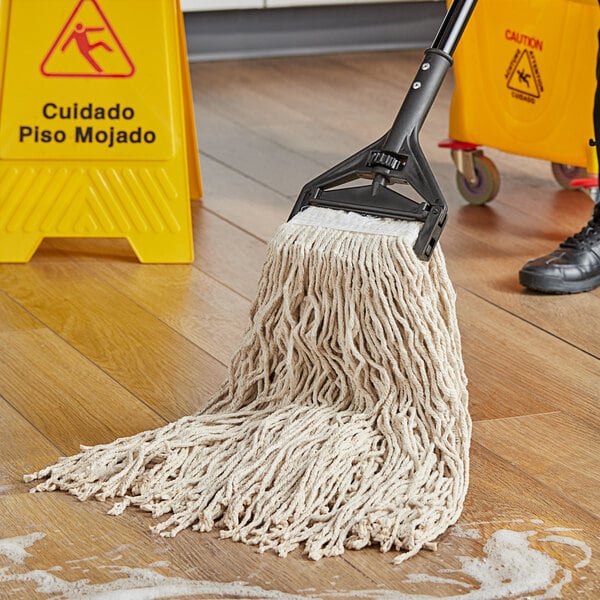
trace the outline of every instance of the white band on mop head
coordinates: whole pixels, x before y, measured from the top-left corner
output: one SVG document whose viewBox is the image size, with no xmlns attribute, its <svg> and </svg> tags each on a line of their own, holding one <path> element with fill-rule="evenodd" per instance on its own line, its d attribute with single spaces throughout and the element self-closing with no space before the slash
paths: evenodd
<svg viewBox="0 0 600 600">
<path fill-rule="evenodd" d="M 360 215 L 360 214 L 341 210 L 316 207 L 309 207 L 296 214 L 290 222 L 298 225 L 322 227 L 368 234 L 372 234 L 396 236 L 404 238 L 411 243 L 415 242 L 422 226 L 420 222 Z"/>
</svg>

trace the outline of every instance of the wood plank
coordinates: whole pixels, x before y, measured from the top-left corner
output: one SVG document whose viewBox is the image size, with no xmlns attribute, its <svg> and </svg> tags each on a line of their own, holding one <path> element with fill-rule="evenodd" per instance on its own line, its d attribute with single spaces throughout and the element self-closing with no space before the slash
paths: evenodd
<svg viewBox="0 0 600 600">
<path fill-rule="evenodd" d="M 252 302 L 255 298 L 259 278 L 259 274 L 265 259 L 266 247 L 263 241 L 247 234 L 239 228 L 225 221 L 216 215 L 196 205 L 192 207 L 194 220 L 194 227 L 195 265 L 201 270 L 235 291 Z"/>
<path fill-rule="evenodd" d="M 164 424 L 161 418 L 54 333 L 4 294 L 0 294 L 0 345 L 4 350 L 0 367 L 0 421 L 3 425 L 3 434 L 0 438 L 0 454 L 2 458 L 1 477 L 10 479 L 8 483 L 0 482 L 0 486 L 5 485 L 22 490 L 20 483 L 23 473 L 35 470 L 56 459 L 59 449 L 63 454 L 76 452 L 82 443 L 95 444 Z"/>
<path fill-rule="evenodd" d="M 327 57 L 300 57 L 291 61 L 283 59 L 268 59 L 256 65 L 256 73 L 247 73 L 247 77 L 252 77 L 254 88 L 283 104 L 291 107 L 305 115 L 315 124 L 314 131 L 324 128 L 344 131 L 352 137 L 342 135 L 339 139 L 343 146 L 350 145 L 354 139 L 366 139 L 370 141 L 378 138 L 388 130 L 416 70 L 416 66 L 403 64 L 400 68 L 395 82 L 382 82 L 359 77 L 351 69 L 343 68 Z M 309 153 L 313 146 L 308 146 Z"/>
<path fill-rule="evenodd" d="M 218 387 L 225 371 L 224 366 L 193 343 L 148 313 L 116 290 L 99 281 L 93 270 L 83 264 L 38 260 L 19 268 L 9 265 L 0 265 L 0 277 L 4 291 L 119 383 L 163 417 L 169 420 L 196 411 Z M 179 301 L 173 294 L 170 298 L 175 305 Z"/>
<path fill-rule="evenodd" d="M 203 154 L 219 160 L 230 168 L 244 174 L 251 180 L 262 182 L 266 187 L 285 196 L 296 196 L 311 173 L 316 174 L 322 170 L 322 165 L 311 158 L 309 153 L 288 148 L 278 141 L 274 140 L 263 132 L 257 132 L 244 125 L 239 125 L 226 114 L 222 115 L 212 109 L 204 98 L 198 102 L 202 108 L 197 111 L 197 121 L 200 134 L 200 147 Z"/>
<path fill-rule="evenodd" d="M 594 515 L 600 517 L 600 473 L 598 469 L 598 449 L 600 445 L 600 430 L 561 412 L 543 415 L 527 416 L 481 422 L 474 427 L 474 439 L 506 460 L 528 473 L 549 488 L 555 490 Z"/>
<path fill-rule="evenodd" d="M 243 176 L 220 163 L 204 156 L 203 160 L 204 174 L 204 183 L 207 190 L 201 204 L 207 209 L 240 228 L 267 243 L 272 237 L 277 227 L 288 219 L 293 203 L 292 199 L 286 197 L 247 177 Z M 294 195 L 294 200 L 302 187 L 298 186 Z"/>
<path fill-rule="evenodd" d="M 317 72 L 323 64 L 331 64 L 327 57 L 320 57 L 314 60 L 297 58 L 293 60 L 279 59 L 264 59 L 245 63 L 233 62 L 195 64 L 191 66 L 193 80 L 204 83 L 197 85 L 195 97 L 199 129 L 202 130 L 202 115 L 219 114 L 242 129 L 267 137 L 287 151 L 299 154 L 309 159 L 321 167 L 329 165 L 334 159 L 339 160 L 339 147 L 355 145 L 356 139 L 351 127 L 344 131 L 337 131 L 329 125 L 330 111 L 339 109 L 340 103 L 349 96 L 341 90 L 319 96 L 321 87 L 327 83 Z M 212 147 L 216 131 L 207 131 L 206 143 Z M 301 63 L 310 71 L 308 77 L 298 68 Z M 330 68 L 322 74 L 328 76 L 335 70 Z M 350 102 L 348 109 L 354 108 Z"/>
<path fill-rule="evenodd" d="M 220 210 L 218 201 L 213 203 L 216 210 L 206 210 L 204 202 L 193 202 L 191 206 L 193 221 L 195 254 L 194 267 L 231 289 L 248 300 L 254 300 L 260 271 L 265 258 L 266 242 L 244 231 L 243 216 L 236 213 L 241 224 L 229 222 L 217 214 Z M 33 263 L 51 261 L 69 263 L 74 260 L 82 261 L 91 260 L 107 264 L 124 263 L 139 265 L 127 241 L 123 239 L 101 239 L 60 238 L 44 240 L 33 259 Z M 271 219 L 273 230 L 279 223 L 277 217 Z M 233 174 L 230 179 L 235 179 L 238 174 Z"/>
<path fill-rule="evenodd" d="M 600 415 L 597 410 L 600 385 L 600 369 L 597 359 L 496 307 L 458 287 L 458 315 L 462 333 L 464 362 L 469 379 L 470 399 L 470 411 L 474 420 L 493 419 L 561 410 L 600 429 Z"/>
<path fill-rule="evenodd" d="M 109 265 L 103 261 L 93 264 L 93 269 L 98 276 L 183 336 L 226 365 L 239 346 L 248 324 L 250 303 L 241 296 L 198 269 L 177 265 L 132 265 L 121 263 Z"/>
<path fill-rule="evenodd" d="M 380 66 L 385 65 L 394 75 L 388 78 L 371 76 L 373 68 L 363 71 L 353 64 L 368 55 L 347 55 L 286 59 L 264 59 L 247 64 L 232 62 L 215 65 L 210 63 L 193 65 L 192 70 L 203 84 L 196 89 L 197 116 L 201 121 L 203 111 L 219 111 L 243 131 L 270 136 L 287 149 L 301 153 L 317 162 L 321 168 L 313 173 L 306 171 L 300 185 L 382 135 L 389 129 L 421 60 L 422 52 L 376 53 L 370 61 Z M 428 154 L 435 149 L 434 161 L 443 157 L 444 163 L 450 163 L 448 150 L 437 149 L 437 141 L 447 136 L 446 114 L 453 82 L 448 80 L 434 104 L 436 108 L 425 123 L 421 139 Z M 221 136 L 209 130 L 201 146 L 215 156 L 221 156 L 226 149 L 221 150 Z M 277 170 L 277 175 L 287 177 L 289 172 Z"/>
<path fill-rule="evenodd" d="M 77 452 L 80 444 L 90 445 L 108 442 L 119 436 L 130 435 L 142 430 L 163 425 L 164 421 L 155 412 L 135 398 L 114 380 L 53 333 L 47 330 L 36 330 L 29 332 L 0 333 L 0 345 L 10 349 L 0 363 L 0 393 L 5 400 L 64 452 L 69 453 Z"/>
<path fill-rule="evenodd" d="M 4 293 L 0 289 L 0 332 L 22 331 L 36 329 L 41 329 L 45 326 L 38 320 L 30 314 L 25 311 L 16 303 Z"/>
<path fill-rule="evenodd" d="M 0 455 L 2 459 L 0 466 L 0 495 L 26 493 L 30 487 L 22 482 L 23 474 L 34 471 L 54 461 L 59 450 L 30 423 L 0 396 L 0 423 L 2 423 L 2 434 L 0 438 Z"/>
<path fill-rule="evenodd" d="M 396 88 L 405 89 L 410 83 L 424 55 L 424 49 L 408 49 L 400 51 L 392 51 L 371 53 L 357 52 L 334 54 L 328 56 L 329 60 L 355 73 L 355 77 L 360 75 L 361 81 L 368 81 L 375 80 Z M 452 69 L 447 80 L 452 83 Z M 440 98 L 447 98 L 444 93 Z"/>
</svg>

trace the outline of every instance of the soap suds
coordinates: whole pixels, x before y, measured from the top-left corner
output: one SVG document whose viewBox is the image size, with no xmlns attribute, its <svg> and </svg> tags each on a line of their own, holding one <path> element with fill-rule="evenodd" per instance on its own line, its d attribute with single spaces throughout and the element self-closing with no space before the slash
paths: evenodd
<svg viewBox="0 0 600 600">
<path fill-rule="evenodd" d="M 539 531 L 533 530 L 516 531 L 507 529 L 498 529 L 488 539 L 483 548 L 484 557 L 458 556 L 461 568 L 453 570 L 441 570 L 443 577 L 424 574 L 409 574 L 404 582 L 414 584 L 428 584 L 424 589 L 431 594 L 437 585 L 456 585 L 464 590 L 450 596 L 436 596 L 402 593 L 389 590 L 368 591 L 358 590 L 347 592 L 346 596 L 354 598 L 367 598 L 374 600 L 522 600 L 531 594 L 537 600 L 548 600 L 562 598 L 563 588 L 573 581 L 575 572 L 589 564 L 592 556 L 592 549 L 583 541 L 569 536 L 547 535 L 550 531 L 567 531 L 566 527 Z M 538 544 L 556 544 L 578 548 L 584 554 L 584 559 L 571 567 L 564 566 L 547 553 L 531 546 L 534 542 Z M 483 533 L 474 526 L 495 524 L 501 522 L 478 522 L 454 526 L 450 535 L 465 539 L 483 539 Z M 526 522 L 520 519 L 509 522 L 521 524 Z"/>
<path fill-rule="evenodd" d="M 441 570 L 438 575 L 415 573 L 405 575 L 404 582 L 423 587 L 424 594 L 403 592 L 383 589 L 365 590 L 331 590 L 319 593 L 313 588 L 307 588 L 296 594 L 262 588 L 242 581 L 226 582 L 187 579 L 162 575 L 151 568 L 165 568 L 170 564 L 166 561 L 155 562 L 145 568 L 134 568 L 118 565 L 101 565 L 96 568 L 107 569 L 116 579 L 107 583 L 95 584 L 88 579 L 68 580 L 58 576 L 59 567 L 15 573 L 8 568 L 0 568 L 0 584 L 14 583 L 10 593 L 17 593 L 23 584 L 34 585 L 36 593 L 62 600 L 149 600 L 187 597 L 292 600 L 355 598 L 369 600 L 520 600 L 530 597 L 539 600 L 561 599 L 565 587 L 573 581 L 578 571 L 589 565 L 592 558 L 592 549 L 585 542 L 570 535 L 557 535 L 579 530 L 560 528 L 515 530 L 504 528 L 488 533 L 490 522 L 456 525 L 449 534 L 460 539 L 486 540 L 483 549 L 483 556 L 456 556 L 461 568 Z M 39 533 L 33 533 L 28 535 L 0 540 L 0 553 L 16 565 L 23 565 L 31 554 L 25 551 L 46 535 Z M 546 551 L 559 545 L 582 553 L 582 559 L 574 565 L 561 564 L 553 556 L 560 555 L 562 563 L 575 561 L 572 550 L 567 556 L 564 552 L 550 554 Z M 80 563 L 97 557 L 64 561 L 72 576 Z M 456 586 L 456 592 L 449 596 L 429 595 L 436 592 L 437 585 L 447 593 L 448 586 Z M 511 523 L 523 524 L 525 520 L 515 520 Z M 578 576 L 580 582 L 585 581 L 586 577 Z M 330 581 L 332 588 L 338 581 Z M 332 575 L 333 580 L 338 579 L 339 575 Z"/>
<path fill-rule="evenodd" d="M 0 490 L 1 490 L 6 487 L 12 488 L 11 489 L 16 487 L 15 485 L 11 484 L 11 481 L 14 481 L 9 474 L 2 470 L 0 470 Z"/>
<path fill-rule="evenodd" d="M 457 525 L 453 527 L 452 536 L 457 537 L 468 539 L 473 539 L 477 540 L 482 538 L 482 534 L 479 530 L 475 528 L 467 527 L 461 525 Z"/>
<path fill-rule="evenodd" d="M 529 546 L 529 538 L 535 535 L 537 531 L 516 531 L 501 529 L 493 534 L 483 547 L 485 558 L 459 557 L 462 568 L 454 572 L 468 575 L 477 584 L 475 589 L 457 598 L 473 600 L 492 600 L 508 598 L 518 598 L 524 595 L 546 590 L 555 580 L 558 574 L 564 580 L 564 570 L 555 559 L 544 553 Z"/>
<path fill-rule="evenodd" d="M 314 597 L 301 596 L 248 585 L 243 582 L 224 583 L 209 581 L 197 581 L 174 577 L 166 577 L 149 569 L 120 567 L 111 567 L 111 571 L 125 576 L 103 584 L 91 584 L 88 580 L 66 581 L 42 570 L 34 570 L 27 573 L 10 575 L 6 574 L 6 569 L 0 569 L 0 582 L 30 582 L 36 585 L 36 592 L 43 594 L 60 594 L 60 600 L 151 600 L 194 596 L 246 598 L 250 599 L 301 600 Z"/>
<path fill-rule="evenodd" d="M 451 585 L 456 585 L 467 588 L 473 587 L 471 585 L 462 581 L 458 581 L 454 579 L 439 577 L 423 574 L 409 574 L 405 581 L 408 583 L 431 583 Z"/>
<path fill-rule="evenodd" d="M 90 557 L 86 557 L 78 559 L 74 559 L 65 561 L 65 564 L 74 564 L 87 561 L 99 559 L 98 558 L 97 556 L 92 556 Z"/>
<path fill-rule="evenodd" d="M 0 556 L 4 556 L 14 563 L 19 564 L 24 562 L 27 557 L 32 556 L 25 550 L 36 542 L 46 536 L 42 533 L 30 533 L 32 534 L 17 537 L 0 539 Z"/>
</svg>

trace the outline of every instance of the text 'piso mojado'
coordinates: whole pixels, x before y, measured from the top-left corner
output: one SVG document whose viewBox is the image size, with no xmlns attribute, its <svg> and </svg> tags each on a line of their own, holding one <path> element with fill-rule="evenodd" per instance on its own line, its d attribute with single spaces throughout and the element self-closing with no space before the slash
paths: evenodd
<svg viewBox="0 0 600 600">
<path fill-rule="evenodd" d="M 66 106 L 62 106 L 52 102 L 47 102 L 42 106 L 42 117 L 50 123 L 47 127 L 36 125 L 19 125 L 19 143 L 56 143 L 61 144 L 68 141 L 76 143 L 89 144 L 102 144 L 109 148 L 119 144 L 153 144 L 156 140 L 156 131 L 138 126 L 134 127 L 135 110 L 128 106 L 121 106 L 119 102 L 109 107 L 95 106 L 92 102 L 82 105 L 76 103 Z M 71 121 L 92 121 L 93 123 L 78 124 L 72 123 L 70 127 L 50 127 L 56 123 L 62 123 Z"/>
</svg>

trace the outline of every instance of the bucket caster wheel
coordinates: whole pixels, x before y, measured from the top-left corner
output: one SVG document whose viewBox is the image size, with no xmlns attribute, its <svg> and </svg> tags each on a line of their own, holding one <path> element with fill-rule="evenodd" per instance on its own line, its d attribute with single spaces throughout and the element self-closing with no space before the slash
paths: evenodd
<svg viewBox="0 0 600 600">
<path fill-rule="evenodd" d="M 456 182 L 459 192 L 468 203 L 475 205 L 482 205 L 494 199 L 498 193 L 500 188 L 500 175 L 494 163 L 488 158 L 482 154 L 475 153 L 472 157 L 473 163 L 473 177 L 469 178 L 458 170 L 456 174 Z"/>
<path fill-rule="evenodd" d="M 574 179 L 583 179 L 588 176 L 587 169 L 582 167 L 552 162 L 551 165 L 552 173 L 557 183 L 564 189 L 572 190 L 573 188 L 570 182 Z"/>
</svg>

